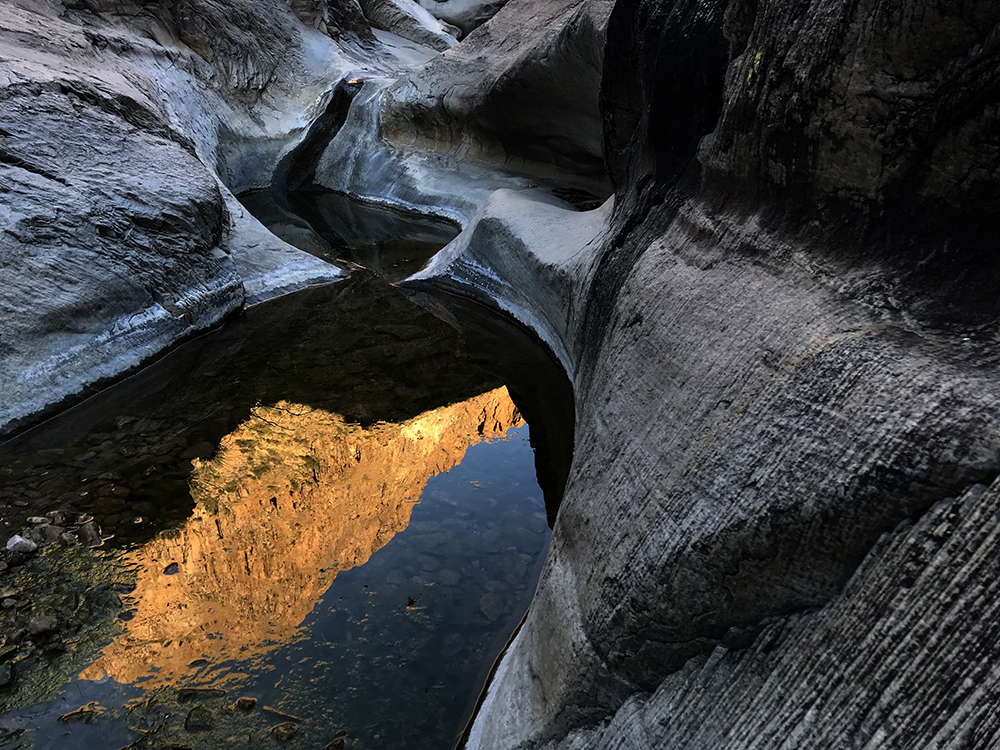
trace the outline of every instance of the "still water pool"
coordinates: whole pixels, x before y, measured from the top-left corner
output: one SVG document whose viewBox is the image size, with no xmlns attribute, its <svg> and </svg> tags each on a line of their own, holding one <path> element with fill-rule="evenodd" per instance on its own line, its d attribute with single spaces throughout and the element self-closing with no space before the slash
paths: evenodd
<svg viewBox="0 0 1000 750">
<path fill-rule="evenodd" d="M 524 419 L 501 378 L 478 367 L 468 340 L 371 273 L 359 272 L 347 281 L 290 295 L 249 309 L 217 331 L 190 342 L 141 372 L 0 447 L 0 506 L 7 538 L 17 530 L 42 545 L 36 553 L 11 556 L 0 584 L 0 748 L 199 748 L 258 747 L 451 748 L 463 730 L 489 670 L 529 605 L 548 541 L 546 510 Z M 396 241 L 391 266 L 412 265 L 429 244 L 426 231 L 410 250 Z M 512 391 L 527 393 L 543 378 L 524 371 L 528 385 L 510 383 Z"/>
</svg>

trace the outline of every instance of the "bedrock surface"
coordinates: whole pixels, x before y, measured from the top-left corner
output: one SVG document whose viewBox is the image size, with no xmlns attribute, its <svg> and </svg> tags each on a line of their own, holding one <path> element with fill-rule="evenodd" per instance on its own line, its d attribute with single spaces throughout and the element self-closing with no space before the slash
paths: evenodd
<svg viewBox="0 0 1000 750">
<path fill-rule="evenodd" d="M 906 524 L 882 537 L 843 591 L 821 610 L 768 622 L 752 646 L 741 651 L 718 646 L 711 654 L 693 659 L 659 686 L 654 693 L 632 696 L 611 720 L 594 729 L 572 733 L 551 748 L 649 748 L 952 747 L 988 747 L 1000 731 L 995 699 L 998 683 L 998 559 L 1000 486 L 975 486 L 958 498 L 940 502 L 914 524 Z"/>
<path fill-rule="evenodd" d="M 432 55 L 391 36 L 378 43 L 368 29 L 366 45 L 344 28 L 339 46 L 327 35 L 305 25 L 281 2 L 263 2 L 251 9 L 237 0 L 152 8 L 108 0 L 73 9 L 54 2 L 21 0 L 0 5 L 0 190 L 2 194 L 0 252 L 5 287 L 0 292 L 0 435 L 82 390 L 127 371 L 191 333 L 212 325 L 240 307 L 310 284 L 343 278 L 344 271 L 281 242 L 242 209 L 232 193 L 269 184 L 276 165 L 325 105 L 338 79 L 358 70 L 399 73 Z M 336 9 L 325 2 L 295 6 L 306 21 L 324 27 Z"/>
<path fill-rule="evenodd" d="M 934 505 L 1000 473 L 996 339 L 998 314 L 993 199 L 997 185 L 992 146 L 976 158 L 966 145 L 995 130 L 997 11 L 987 2 L 948 11 L 923 0 L 790 6 L 778 3 L 650 1 L 616 5 L 609 22 L 601 96 L 607 158 L 617 195 L 605 228 L 584 231 L 592 216 L 551 205 L 550 225 L 576 225 L 561 246 L 525 230 L 499 203 L 455 241 L 461 252 L 427 281 L 490 297 L 557 342 L 575 381 L 577 414 L 575 458 L 532 610 L 499 669 L 471 733 L 469 747 L 903 747 L 916 740 L 930 747 L 987 747 L 997 731 L 985 718 L 993 701 L 988 689 L 943 703 L 933 697 L 969 676 L 993 674 L 995 655 L 955 640 L 913 637 L 912 632 L 975 632 L 988 607 L 972 579 L 988 580 L 985 566 L 966 581 L 965 560 L 996 554 L 995 542 L 956 525 L 949 561 L 929 562 L 914 603 L 969 586 L 967 594 L 898 624 L 910 651 L 865 674 L 828 665 L 878 662 L 886 647 L 852 635 L 892 623 L 895 603 L 909 595 L 891 574 L 897 550 L 936 546 Z M 907 711 L 873 710 L 861 699 L 917 687 L 906 660 L 939 666 L 934 687 L 906 700 Z M 830 635 L 798 672 L 754 655 L 776 646 L 775 660 L 799 654 L 811 626 Z M 790 701 L 737 697 L 743 668 L 756 670 Z M 881 563 L 857 572 L 883 534 L 915 519 Z M 908 144 L 922 143 L 940 164 L 893 172 Z M 961 501 L 973 526 L 990 497 L 976 491 Z M 955 32 L 940 39 L 920 19 L 934 16 Z M 872 40 L 888 35 L 899 44 L 887 57 Z M 892 77 L 921 82 L 893 89 Z M 730 665 L 715 673 L 713 652 Z M 941 82 L 960 79 L 971 84 L 950 89 Z M 562 271 L 525 275 L 525 267 Z M 889 17 L 906 27 L 890 34 Z M 545 258 L 573 258 L 556 267 Z"/>
<path fill-rule="evenodd" d="M 0 433 L 6 433 L 87 387 L 119 375 L 191 333 L 214 324 L 239 307 L 308 285 L 342 278 L 342 270 L 299 251 L 273 236 L 240 206 L 233 195 L 293 178 L 292 187 L 316 184 L 397 207 L 424 210 L 465 224 L 497 188 L 568 188 L 607 193 L 598 110 L 599 69 L 609 1 L 553 1 L 515 9 L 477 29 L 470 53 L 460 53 L 443 67 L 435 67 L 435 50 L 371 27 L 355 0 L 264 1 L 250 6 L 242 0 L 213 0 L 175 5 L 106 0 L 70 6 L 50 0 L 18 0 L 0 6 L 0 40 L 5 50 L 0 164 L 9 229 L 0 240 L 7 283 L 0 300 L 7 317 L 0 349 L 0 371 L 7 386 L 0 404 Z M 458 80 L 467 82 L 439 114 L 449 121 L 448 136 L 417 145 L 383 139 L 390 121 L 395 131 L 425 114 L 411 102 L 388 106 L 385 95 L 401 77 L 436 98 Z M 505 130 L 495 118 L 513 106 L 521 89 L 532 91 L 528 108 L 546 103 L 545 117 L 522 116 L 515 129 L 521 144 L 500 142 Z M 405 12 L 432 25 L 439 24 L 414 2 Z M 555 122 L 565 104 L 572 113 L 566 133 Z M 532 143 L 542 149 L 527 159 L 522 146 Z M 365 4 L 373 18 L 387 4 Z M 459 147 L 473 139 L 489 148 Z M 291 159 L 299 174 L 281 172 Z"/>
<path fill-rule="evenodd" d="M 316 160 L 315 184 L 370 200 L 447 217 L 463 225 L 471 221 L 495 189 L 543 189 L 592 206 L 601 203 L 611 192 L 602 150 L 599 99 L 601 65 L 607 20 L 612 4 L 607 0 L 515 0 L 453 47 L 402 76 L 372 76 L 356 96 L 345 121 Z"/>
<path fill-rule="evenodd" d="M 599 252 L 608 245 L 608 233 L 596 216 L 545 203 L 537 209 L 573 243 L 554 252 L 552 238 L 530 231 L 530 209 L 509 198 L 488 205 L 480 222 L 466 230 L 465 250 L 426 282 L 449 288 L 475 284 L 475 294 L 504 296 L 499 305 L 533 304 L 521 320 L 558 339 L 572 366 L 577 396 L 577 450 L 545 567 L 528 620 L 503 662 L 473 732 L 472 747 L 508 747 L 560 737 L 572 728 L 603 720 L 609 708 L 656 690 L 663 680 L 721 644 L 736 648 L 752 644 L 768 620 L 821 606 L 837 595 L 882 533 L 974 482 L 989 481 L 1000 471 L 995 357 L 983 343 L 920 331 L 887 311 L 858 302 L 791 253 L 768 261 L 738 250 L 767 237 L 759 227 L 727 227 L 686 205 L 664 231 L 636 230 L 620 252 L 637 255 L 606 318 L 601 357 L 587 356 L 595 336 L 581 290 L 600 282 Z M 650 228 L 663 221 L 662 210 L 649 214 Z"/>
</svg>

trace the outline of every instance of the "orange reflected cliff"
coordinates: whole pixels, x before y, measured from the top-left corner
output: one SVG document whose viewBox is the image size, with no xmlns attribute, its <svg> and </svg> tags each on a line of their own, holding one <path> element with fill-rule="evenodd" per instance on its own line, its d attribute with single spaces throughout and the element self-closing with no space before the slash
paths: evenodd
<svg viewBox="0 0 1000 750">
<path fill-rule="evenodd" d="M 338 415 L 287 402 L 255 409 L 251 417 L 223 440 L 213 460 L 195 462 L 190 487 L 198 507 L 182 527 L 168 530 L 130 554 L 130 562 L 139 567 L 137 588 L 133 594 L 135 617 L 80 677 L 94 680 L 106 674 L 122 684 L 152 675 L 143 686 L 167 684 L 193 670 L 192 662 L 248 659 L 293 636 L 338 571 L 361 565 L 408 524 L 413 504 L 418 500 L 429 478 L 460 463 L 468 446 L 486 438 L 497 437 L 523 421 L 503 387 L 467 401 L 433 410 L 400 424 L 379 424 L 367 429 L 346 422 Z"/>
</svg>

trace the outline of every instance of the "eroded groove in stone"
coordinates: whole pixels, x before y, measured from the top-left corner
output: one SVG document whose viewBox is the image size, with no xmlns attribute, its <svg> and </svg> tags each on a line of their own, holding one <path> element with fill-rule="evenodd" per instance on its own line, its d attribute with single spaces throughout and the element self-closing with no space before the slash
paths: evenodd
<svg viewBox="0 0 1000 750">
<path fill-rule="evenodd" d="M 734 748 L 815 747 L 985 747 L 995 742 L 1000 732 L 994 701 L 998 680 L 998 563 L 1000 484 L 974 486 L 957 499 L 942 500 L 918 520 L 884 536 L 841 594 L 817 612 L 768 622 L 751 647 L 741 651 L 718 647 L 709 655 L 695 658 L 650 694 L 635 694 L 602 728 L 572 734 L 547 748 L 725 747 Z"/>
</svg>

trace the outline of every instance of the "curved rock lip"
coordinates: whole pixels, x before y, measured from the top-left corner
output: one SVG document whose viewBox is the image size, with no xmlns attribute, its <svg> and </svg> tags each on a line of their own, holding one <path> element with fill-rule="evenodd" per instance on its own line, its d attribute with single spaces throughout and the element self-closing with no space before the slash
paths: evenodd
<svg viewBox="0 0 1000 750">
<path fill-rule="evenodd" d="M 45 355 L 36 355 L 26 367 L 20 367 L 5 361 L 0 374 L 5 383 L 0 410 L 0 437 L 11 434 L 68 405 L 150 361 L 187 337 L 221 322 L 230 312 L 242 306 L 243 288 L 240 280 L 232 270 L 215 287 L 195 290 L 179 301 L 181 310 L 200 309 L 205 312 L 192 323 L 186 322 L 183 312 L 175 314 L 156 302 L 140 313 L 124 316 L 103 330 L 92 334 L 54 335 Z"/>
</svg>

